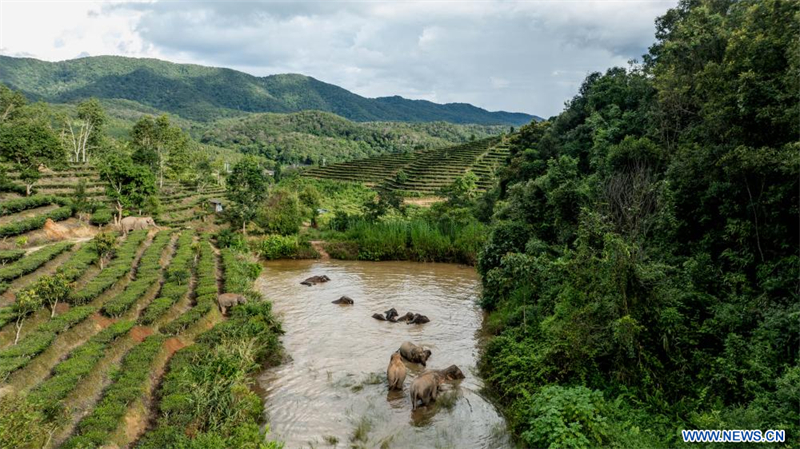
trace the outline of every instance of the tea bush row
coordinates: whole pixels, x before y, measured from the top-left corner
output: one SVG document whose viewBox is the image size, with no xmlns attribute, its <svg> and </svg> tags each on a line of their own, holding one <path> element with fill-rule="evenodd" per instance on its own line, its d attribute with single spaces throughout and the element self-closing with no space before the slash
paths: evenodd
<svg viewBox="0 0 800 449">
<path fill-rule="evenodd" d="M 217 295 L 217 286 L 215 260 L 213 249 L 206 236 L 200 241 L 199 253 L 196 271 L 195 304 L 192 308 L 175 319 L 162 328 L 161 332 L 168 335 L 176 335 L 205 316 L 215 306 Z"/>
<path fill-rule="evenodd" d="M 108 208 L 104 207 L 100 207 L 93 212 L 90 218 L 90 223 L 94 225 L 100 226 L 108 224 L 112 220 L 113 216 L 113 212 Z"/>
<path fill-rule="evenodd" d="M 90 266 L 97 262 L 98 258 L 97 252 L 94 246 L 91 242 L 87 242 L 70 257 L 67 261 L 57 268 L 56 272 L 64 275 L 69 281 L 73 281 L 77 279 L 87 271 Z"/>
<path fill-rule="evenodd" d="M 32 230 L 41 229 L 49 217 L 54 221 L 62 221 L 72 216 L 73 212 L 71 206 L 64 206 L 49 212 L 16 221 L 0 226 L 0 237 L 5 237 L 18 235 Z"/>
<path fill-rule="evenodd" d="M 145 392 L 146 385 L 151 373 L 151 365 L 161 350 L 164 340 L 164 336 L 156 334 L 148 337 L 142 342 L 129 351 L 123 359 L 119 368 L 110 386 L 103 392 L 102 397 L 90 414 L 85 417 L 78 423 L 75 435 L 70 438 L 61 446 L 66 449 L 74 448 L 87 449 L 99 447 L 105 445 L 108 441 L 110 434 L 118 428 L 130 405 Z"/>
<path fill-rule="evenodd" d="M 81 322 L 96 311 L 95 307 L 90 306 L 74 307 L 63 314 L 54 317 L 39 326 L 24 337 L 15 345 L 0 350 L 0 379 L 4 379 L 11 373 L 27 365 L 29 361 L 49 347 L 56 336 Z"/>
<path fill-rule="evenodd" d="M 22 258 L 11 264 L 0 267 L 0 281 L 6 281 L 13 280 L 21 276 L 31 273 L 60 254 L 69 249 L 75 244 L 71 242 L 59 242 L 40 249 Z"/>
<path fill-rule="evenodd" d="M 94 299 L 107 289 L 123 276 L 129 272 L 136 255 L 137 249 L 147 236 L 147 230 L 140 230 L 131 232 L 121 246 L 117 249 L 115 259 L 103 270 L 95 277 L 79 290 L 73 292 L 67 300 L 72 304 L 84 304 Z"/>
<path fill-rule="evenodd" d="M 128 311 L 134 303 L 159 281 L 159 273 L 161 268 L 160 261 L 163 252 L 166 246 L 170 243 L 171 235 L 169 231 L 162 231 L 155 236 L 151 244 L 144 252 L 136 269 L 136 278 L 127 286 L 123 292 L 113 298 L 104 305 L 101 310 L 104 315 L 111 317 L 118 317 Z"/>
<path fill-rule="evenodd" d="M 119 321 L 110 325 L 73 351 L 68 358 L 61 362 L 53 368 L 52 376 L 36 387 L 31 393 L 29 398 L 38 404 L 41 409 L 45 410 L 47 417 L 55 418 L 62 406 L 61 401 L 72 391 L 83 378 L 91 372 L 104 355 L 107 347 L 130 330 L 134 323 L 130 321 Z"/>
<path fill-rule="evenodd" d="M 189 283 L 193 261 L 194 252 L 192 243 L 194 235 L 194 232 L 184 232 L 179 237 L 177 243 L 177 249 L 175 254 L 166 273 L 166 279 L 157 298 L 151 302 L 143 312 L 139 321 L 143 324 L 148 325 L 153 323 L 165 313 L 175 303 L 188 293 Z"/>
<path fill-rule="evenodd" d="M 0 250 L 0 264 L 4 265 L 7 263 L 13 262 L 21 258 L 25 255 L 26 251 L 21 249 L 19 250 Z"/>
<path fill-rule="evenodd" d="M 9 215 L 27 210 L 52 204 L 57 204 L 64 207 L 70 203 L 66 198 L 49 195 L 36 195 L 34 196 L 26 197 L 4 201 L 0 206 L 0 216 L 4 216 Z"/>
</svg>

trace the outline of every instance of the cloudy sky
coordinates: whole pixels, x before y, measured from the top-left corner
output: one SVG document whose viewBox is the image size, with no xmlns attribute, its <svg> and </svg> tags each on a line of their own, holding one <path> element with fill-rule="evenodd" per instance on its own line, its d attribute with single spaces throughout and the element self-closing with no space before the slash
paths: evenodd
<svg viewBox="0 0 800 449">
<path fill-rule="evenodd" d="M 433 0 L 401 1 L 195 1 L 105 2 L 79 1 L 0 0 L 0 54 L 32 57 L 53 61 L 106 54 L 155 58 L 238 69 L 259 76 L 278 73 L 303 73 L 369 97 L 395 95 L 438 102 L 468 102 L 488 109 L 526 112 L 546 117 L 558 113 L 588 73 L 639 59 L 653 41 L 655 19 L 676 4 L 677 0 L 601 1 L 519 1 L 485 0 L 463 1 Z"/>
</svg>

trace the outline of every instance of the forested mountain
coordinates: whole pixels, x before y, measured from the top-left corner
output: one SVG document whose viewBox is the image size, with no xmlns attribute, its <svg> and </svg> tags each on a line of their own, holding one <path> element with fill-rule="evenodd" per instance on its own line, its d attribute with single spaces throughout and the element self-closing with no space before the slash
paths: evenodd
<svg viewBox="0 0 800 449">
<path fill-rule="evenodd" d="M 507 126 L 495 125 L 459 125 L 443 122 L 419 123 L 377 122 L 360 123 L 351 121 L 330 113 L 317 111 L 307 111 L 291 114 L 253 114 L 240 118 L 224 119 L 209 125 L 200 138 L 201 142 L 227 148 L 237 149 L 243 153 L 258 155 L 287 164 L 292 163 L 330 163 L 355 159 L 386 153 L 406 152 L 448 146 L 509 131 Z"/>
<path fill-rule="evenodd" d="M 563 112 L 552 121 L 527 125 L 512 141 L 510 165 L 501 173 L 501 184 L 489 202 L 496 201 L 491 235 L 479 260 L 491 338 L 482 364 L 486 380 L 505 406 L 513 428 L 526 447 L 682 447 L 681 429 L 786 429 L 786 447 L 797 447 L 800 428 L 800 331 L 798 193 L 800 167 L 798 75 L 800 71 L 800 3 L 788 1 L 684 1 L 657 21 L 657 40 L 641 66 L 592 74 Z"/>
<path fill-rule="evenodd" d="M 173 63 L 152 59 L 141 59 L 112 56 L 89 57 L 58 62 L 47 62 L 34 59 L 0 56 L 0 81 L 34 99 L 57 103 L 70 102 L 91 97 L 130 100 L 192 120 L 205 121 L 238 115 L 244 112 L 273 112 L 284 113 L 312 110 L 328 111 L 355 121 L 402 121 L 415 122 L 446 121 L 454 123 L 466 123 L 522 125 L 535 117 L 523 113 L 491 112 L 468 104 L 456 103 L 443 105 L 421 100 L 409 100 L 397 96 L 371 99 L 359 96 L 342 88 L 303 75 L 287 74 L 258 77 L 234 70 Z"/>
</svg>

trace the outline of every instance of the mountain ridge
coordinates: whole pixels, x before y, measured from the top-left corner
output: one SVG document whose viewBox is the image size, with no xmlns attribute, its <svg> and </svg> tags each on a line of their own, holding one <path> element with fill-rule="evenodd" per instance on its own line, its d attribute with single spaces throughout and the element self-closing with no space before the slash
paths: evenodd
<svg viewBox="0 0 800 449">
<path fill-rule="evenodd" d="M 279 74 L 259 77 L 232 69 L 191 64 L 179 64 L 152 58 L 134 58 L 118 56 L 98 56 L 51 62 L 36 59 L 0 56 L 0 81 L 21 92 L 32 99 L 58 103 L 73 102 L 89 97 L 130 100 L 193 120 L 208 121 L 255 112 L 287 113 L 314 110 L 330 112 L 354 121 L 364 122 L 373 121 L 424 122 L 443 121 L 460 124 L 483 124 L 522 125 L 541 118 L 525 113 L 487 110 L 465 103 L 438 104 L 425 100 L 406 99 L 397 95 L 373 98 L 363 97 L 338 86 L 301 74 Z"/>
</svg>

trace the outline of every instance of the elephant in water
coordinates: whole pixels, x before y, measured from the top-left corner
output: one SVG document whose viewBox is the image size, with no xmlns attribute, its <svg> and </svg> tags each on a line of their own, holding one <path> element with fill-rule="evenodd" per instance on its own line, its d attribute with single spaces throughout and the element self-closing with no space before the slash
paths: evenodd
<svg viewBox="0 0 800 449">
<path fill-rule="evenodd" d="M 312 286 L 317 284 L 324 283 L 330 281 L 330 278 L 326 275 L 317 275 L 308 278 L 300 283 L 303 285 L 310 286 Z"/>
<path fill-rule="evenodd" d="M 438 395 L 441 384 L 447 381 L 452 381 L 464 379 L 464 374 L 456 365 L 452 365 L 447 368 L 438 370 L 426 370 L 413 381 L 410 388 L 410 393 L 412 404 L 412 410 L 416 410 L 418 402 L 423 406 L 427 406 L 431 402 L 436 400 Z"/>
<path fill-rule="evenodd" d="M 127 235 L 130 231 L 137 230 L 145 230 L 152 227 L 159 228 L 152 217 L 124 217 L 120 222 L 120 227 L 123 234 Z"/>
<path fill-rule="evenodd" d="M 425 349 L 410 342 L 404 342 L 399 349 L 399 353 L 407 360 L 413 363 L 418 363 L 425 367 L 428 359 L 432 353 L 429 349 Z"/>
<path fill-rule="evenodd" d="M 402 390 L 406 375 L 406 368 L 398 351 L 391 355 L 390 362 L 387 369 L 387 377 L 389 390 Z"/>
<path fill-rule="evenodd" d="M 243 295 L 231 293 L 225 293 L 218 296 L 218 303 L 220 311 L 223 315 L 227 315 L 228 310 L 233 306 L 239 304 L 244 304 L 247 302 L 247 298 Z"/>
</svg>

